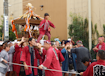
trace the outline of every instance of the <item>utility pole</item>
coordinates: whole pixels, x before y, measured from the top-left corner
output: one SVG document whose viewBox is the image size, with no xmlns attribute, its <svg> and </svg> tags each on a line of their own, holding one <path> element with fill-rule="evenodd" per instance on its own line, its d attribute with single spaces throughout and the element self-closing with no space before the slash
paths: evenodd
<svg viewBox="0 0 105 76">
<path fill-rule="evenodd" d="M 92 32 L 91 19 L 91 0 L 88 0 L 88 9 L 89 21 L 89 52 L 92 48 Z"/>
<path fill-rule="evenodd" d="M 4 0 L 3 4 L 4 12 L 4 40 L 9 40 L 9 31 L 8 18 L 8 0 Z"/>
</svg>

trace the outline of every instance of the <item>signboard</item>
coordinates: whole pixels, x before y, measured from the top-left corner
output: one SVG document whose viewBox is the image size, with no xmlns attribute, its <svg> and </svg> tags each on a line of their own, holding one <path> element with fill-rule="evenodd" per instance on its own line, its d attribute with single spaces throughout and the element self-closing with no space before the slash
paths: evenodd
<svg viewBox="0 0 105 76">
<path fill-rule="evenodd" d="M 5 40 L 9 40 L 9 29 L 8 20 L 8 16 L 4 16 L 4 38 Z"/>
</svg>

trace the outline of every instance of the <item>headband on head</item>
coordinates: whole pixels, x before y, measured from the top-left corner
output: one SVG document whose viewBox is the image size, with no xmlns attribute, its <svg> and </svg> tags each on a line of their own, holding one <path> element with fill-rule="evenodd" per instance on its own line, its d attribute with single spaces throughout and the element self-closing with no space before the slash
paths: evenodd
<svg viewBox="0 0 105 76">
<path fill-rule="evenodd" d="M 100 39 L 104 40 L 103 39 L 102 37 L 99 37 L 98 40 Z"/>
<path fill-rule="evenodd" d="M 82 42 L 83 41 L 79 40 L 75 43 L 78 44 L 78 43 L 82 44 Z"/>
<path fill-rule="evenodd" d="M 44 41 L 44 43 L 50 44 L 52 43 L 48 40 Z"/>
</svg>

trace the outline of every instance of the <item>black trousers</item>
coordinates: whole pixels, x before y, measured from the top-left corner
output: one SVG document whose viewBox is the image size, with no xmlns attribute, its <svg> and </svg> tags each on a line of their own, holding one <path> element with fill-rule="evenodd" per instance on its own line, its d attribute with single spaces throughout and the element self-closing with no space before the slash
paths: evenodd
<svg viewBox="0 0 105 76">
<path fill-rule="evenodd" d="M 19 76 L 26 76 L 25 71 L 20 71 Z"/>
<path fill-rule="evenodd" d="M 38 72 L 39 76 L 42 76 L 42 70 L 39 70 L 38 68 Z"/>
</svg>

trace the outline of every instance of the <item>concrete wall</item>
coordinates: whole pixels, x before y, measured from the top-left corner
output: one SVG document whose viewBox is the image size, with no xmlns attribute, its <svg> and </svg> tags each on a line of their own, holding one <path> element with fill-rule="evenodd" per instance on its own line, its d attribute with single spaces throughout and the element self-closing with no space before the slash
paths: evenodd
<svg viewBox="0 0 105 76">
<path fill-rule="evenodd" d="M 103 24 L 105 24 L 105 0 L 92 0 L 92 20 L 93 24 L 96 24 L 97 23 L 98 30 L 100 35 L 104 34 L 103 33 Z"/>
<path fill-rule="evenodd" d="M 30 4 L 31 2 L 32 4 L 36 9 L 35 11 L 34 9 L 34 12 L 42 17 L 43 17 L 44 13 L 49 13 L 51 18 L 50 20 L 53 24 L 54 22 L 54 24 L 56 27 L 54 30 L 52 27 L 51 32 L 52 39 L 54 37 L 58 37 L 61 39 L 59 40 L 66 39 L 67 39 L 67 10 L 66 6 L 67 8 L 66 4 L 67 6 L 66 0 L 29 0 Z M 23 3 L 23 8 L 25 8 L 27 3 Z M 43 5 L 44 6 L 42 11 L 40 5 Z M 27 0 L 23 0 L 23 2 L 25 1 L 29 1 Z M 25 13 L 25 10 L 24 11 Z"/>
</svg>

